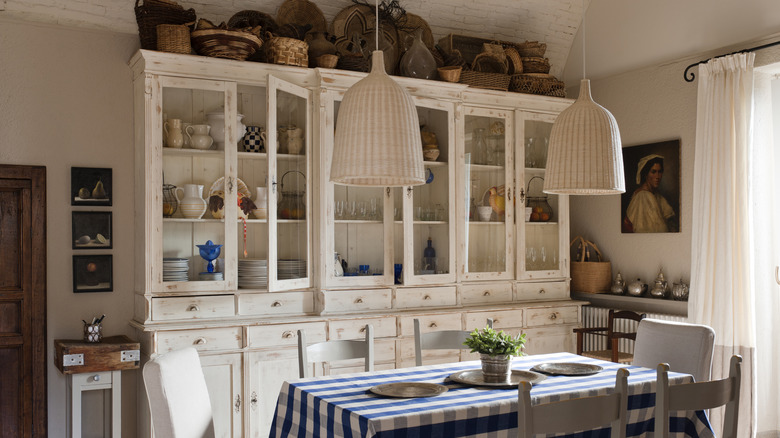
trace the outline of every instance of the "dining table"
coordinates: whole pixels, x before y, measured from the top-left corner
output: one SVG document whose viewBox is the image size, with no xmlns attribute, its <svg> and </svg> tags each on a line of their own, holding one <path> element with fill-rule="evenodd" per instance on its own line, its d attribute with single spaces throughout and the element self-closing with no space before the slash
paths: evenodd
<svg viewBox="0 0 780 438">
<path fill-rule="evenodd" d="M 656 386 L 656 369 L 607 362 L 564 352 L 516 357 L 512 361 L 513 381 L 506 384 L 483 383 L 474 375 L 481 374 L 479 361 L 469 361 L 339 375 L 315 377 L 285 382 L 281 388 L 270 433 L 270 437 L 507 437 L 518 437 L 517 424 L 518 388 L 515 379 L 532 381 L 531 397 L 534 404 L 607 394 L 613 389 L 618 368 L 628 368 L 628 407 L 626 437 L 653 436 Z M 710 438 L 714 436 L 705 411 L 685 412 L 671 412 L 670 437 Z M 564 436 L 577 437 L 610 437 L 610 425 L 603 428 Z M 670 384 L 690 383 L 694 380 L 690 374 L 669 372 Z M 566 367 L 573 364 L 576 372 L 566 372 Z M 579 368 L 586 368 L 589 372 L 583 374 Z"/>
</svg>

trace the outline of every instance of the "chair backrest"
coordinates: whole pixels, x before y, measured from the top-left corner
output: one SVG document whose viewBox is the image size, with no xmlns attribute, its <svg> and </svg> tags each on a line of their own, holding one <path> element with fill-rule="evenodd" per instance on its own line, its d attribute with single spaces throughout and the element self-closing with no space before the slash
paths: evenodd
<svg viewBox="0 0 780 438">
<path fill-rule="evenodd" d="M 627 380 L 629 373 L 627 369 L 623 368 L 617 370 L 615 389 L 606 395 L 580 398 L 547 403 L 533 406 L 530 397 L 531 386 L 530 382 L 521 382 L 518 399 L 518 429 L 520 438 L 531 438 L 536 434 L 566 434 L 575 432 L 600 428 L 611 425 L 611 438 L 625 438 L 626 432 L 628 401 Z"/>
<path fill-rule="evenodd" d="M 463 344 L 471 332 L 462 330 L 444 330 L 422 333 L 420 321 L 415 318 L 414 323 L 415 354 L 416 366 L 422 366 L 422 350 L 443 349 L 469 349 Z M 487 326 L 493 328 L 493 322 L 492 318 L 487 318 Z"/>
<path fill-rule="evenodd" d="M 649 319 L 645 319 L 639 323 L 635 345 L 633 365 L 645 367 L 652 369 L 660 363 L 668 363 L 672 371 L 692 374 L 697 382 L 709 380 L 712 360 L 715 335 L 713 329 L 705 325 Z"/>
<path fill-rule="evenodd" d="M 150 409 L 155 436 L 169 438 L 211 438 L 215 436 L 212 410 L 208 391 L 197 352 L 192 346 L 158 356 L 145 364 L 142 372 Z"/>
<path fill-rule="evenodd" d="M 626 310 L 618 310 L 610 309 L 608 313 L 607 326 L 578 328 L 573 329 L 577 336 L 576 353 L 581 354 L 590 355 L 584 349 L 584 336 L 587 334 L 606 337 L 606 350 L 599 350 L 589 356 L 596 357 L 615 362 L 625 362 L 630 363 L 633 359 L 631 354 L 626 352 L 621 353 L 619 350 L 619 343 L 621 339 L 636 340 L 636 332 L 630 331 L 626 331 L 626 323 L 621 322 L 621 320 L 639 322 L 645 318 L 647 314 L 642 314 Z M 629 326 L 633 328 L 633 323 Z"/>
<path fill-rule="evenodd" d="M 306 338 L 304 330 L 298 330 L 298 342 L 299 374 L 301 378 L 310 377 L 310 372 L 308 364 L 311 362 L 328 362 L 361 358 L 365 358 L 365 371 L 373 371 L 374 367 L 374 344 L 373 327 L 369 323 L 364 329 L 365 335 L 365 340 L 333 340 L 307 345 Z"/>
<path fill-rule="evenodd" d="M 665 438 L 669 436 L 669 411 L 695 411 L 713 408 L 726 405 L 722 438 L 736 438 L 737 434 L 742 356 L 735 355 L 731 357 L 729 376 L 723 380 L 708 381 L 675 385 L 669 385 L 668 377 L 669 365 L 662 363 L 657 366 L 657 386 L 655 416 L 655 436 L 659 438 Z"/>
</svg>

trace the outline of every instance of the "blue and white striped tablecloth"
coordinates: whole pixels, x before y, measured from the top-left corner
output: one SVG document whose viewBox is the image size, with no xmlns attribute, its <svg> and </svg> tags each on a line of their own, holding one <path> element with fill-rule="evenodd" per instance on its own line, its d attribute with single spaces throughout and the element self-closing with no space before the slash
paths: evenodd
<svg viewBox="0 0 780 438">
<path fill-rule="evenodd" d="M 517 437 L 517 388 L 499 389 L 467 386 L 448 380 L 448 376 L 457 371 L 480 368 L 479 361 L 455 363 L 325 377 L 308 378 L 282 384 L 270 437 L 423 437 Z M 614 387 L 617 368 L 626 367 L 630 370 L 627 436 L 651 436 L 654 415 L 656 370 L 611 363 L 567 353 L 555 353 L 514 358 L 512 369 L 527 370 L 537 364 L 551 362 L 579 362 L 602 365 L 605 371 L 589 376 L 550 376 L 533 387 L 531 394 L 535 403 L 539 403 L 606 394 L 608 389 Z M 380 397 L 368 391 L 372 386 L 393 382 L 427 382 L 448 385 L 449 391 L 436 397 L 401 399 Z M 673 437 L 714 437 L 706 416 L 702 411 L 693 413 L 678 412 L 670 420 Z M 610 428 L 572 435 L 576 437 L 610 437 Z M 688 374 L 670 373 L 670 382 L 674 384 L 693 381 Z"/>
</svg>

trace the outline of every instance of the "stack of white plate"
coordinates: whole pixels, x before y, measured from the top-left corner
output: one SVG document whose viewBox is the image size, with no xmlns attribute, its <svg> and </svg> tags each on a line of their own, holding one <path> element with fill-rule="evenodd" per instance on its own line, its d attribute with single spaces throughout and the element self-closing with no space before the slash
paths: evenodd
<svg viewBox="0 0 780 438">
<path fill-rule="evenodd" d="M 238 259 L 238 284 L 239 288 L 256 288 L 267 287 L 268 281 L 268 269 L 267 260 L 263 259 Z"/>
<path fill-rule="evenodd" d="M 163 258 L 163 281 L 188 281 L 189 261 L 187 258 Z"/>
<path fill-rule="evenodd" d="M 278 269 L 278 277 L 280 280 L 302 278 L 306 277 L 306 260 L 282 260 L 284 259 L 278 261 L 277 271 Z"/>
</svg>

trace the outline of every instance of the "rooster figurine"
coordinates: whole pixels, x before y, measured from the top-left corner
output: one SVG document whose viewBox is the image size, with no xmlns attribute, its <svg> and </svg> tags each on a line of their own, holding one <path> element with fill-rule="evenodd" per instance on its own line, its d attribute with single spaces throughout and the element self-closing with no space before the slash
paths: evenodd
<svg viewBox="0 0 780 438">
<path fill-rule="evenodd" d="M 498 217 L 503 217 L 505 210 L 505 187 L 506 186 L 502 185 L 497 187 L 491 187 L 489 190 L 489 198 L 488 200 L 489 204 L 497 215 Z"/>
</svg>

